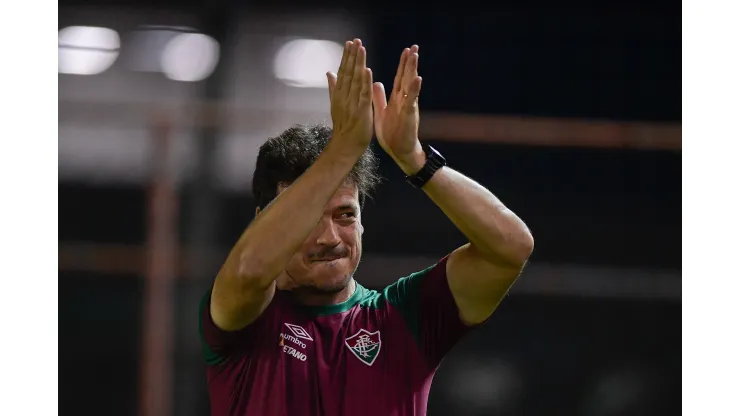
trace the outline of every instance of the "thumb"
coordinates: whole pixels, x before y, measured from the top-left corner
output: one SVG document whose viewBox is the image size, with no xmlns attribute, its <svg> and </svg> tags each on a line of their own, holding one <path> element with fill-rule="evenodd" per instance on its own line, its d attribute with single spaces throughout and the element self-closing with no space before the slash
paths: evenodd
<svg viewBox="0 0 740 416">
<path fill-rule="evenodd" d="M 411 83 L 407 94 L 404 98 L 403 105 L 403 109 L 408 112 L 412 112 L 417 109 L 418 103 L 418 98 L 420 93 L 422 80 L 421 76 L 417 76 Z"/>
<path fill-rule="evenodd" d="M 385 109 L 387 105 L 386 95 L 383 84 L 381 82 L 377 82 L 373 84 L 373 89 L 372 94 L 373 104 L 375 112 L 381 111 Z"/>
<path fill-rule="evenodd" d="M 337 82 L 337 75 L 331 72 L 327 72 L 326 74 L 328 82 L 330 101 L 331 101 Z"/>
</svg>

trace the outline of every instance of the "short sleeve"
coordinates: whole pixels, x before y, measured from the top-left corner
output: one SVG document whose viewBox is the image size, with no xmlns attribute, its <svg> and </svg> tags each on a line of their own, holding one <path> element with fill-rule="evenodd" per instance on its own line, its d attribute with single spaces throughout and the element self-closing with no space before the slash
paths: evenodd
<svg viewBox="0 0 740 416">
<path fill-rule="evenodd" d="M 209 290 L 201 299 L 199 310 L 199 329 L 202 351 L 206 363 L 210 365 L 218 365 L 235 355 L 247 354 L 255 348 L 256 343 L 260 338 L 260 334 L 266 330 L 275 312 L 274 300 L 253 323 L 238 331 L 225 331 L 217 327 L 212 318 L 210 311 L 211 292 Z"/>
<path fill-rule="evenodd" d="M 400 311 L 426 359 L 432 368 L 436 368 L 444 357 L 461 338 L 477 326 L 466 325 L 460 318 L 458 309 L 448 283 L 446 272 L 447 256 L 435 265 L 400 279 L 386 288 L 384 292 L 390 304 Z"/>
</svg>

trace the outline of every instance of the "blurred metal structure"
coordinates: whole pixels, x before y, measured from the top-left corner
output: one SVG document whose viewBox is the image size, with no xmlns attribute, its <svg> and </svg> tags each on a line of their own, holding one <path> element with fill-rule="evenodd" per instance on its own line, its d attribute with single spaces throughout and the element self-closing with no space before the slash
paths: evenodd
<svg viewBox="0 0 740 416">
<path fill-rule="evenodd" d="M 218 189 L 214 186 L 217 182 L 218 147 L 224 133 L 222 124 L 201 124 L 195 128 L 195 149 L 193 180 L 186 184 L 185 194 L 188 195 L 188 212 L 184 214 L 186 218 L 185 241 L 190 245 L 197 248 L 190 253 L 191 267 L 182 271 L 181 276 L 198 277 L 210 276 L 218 263 L 207 257 L 207 248 L 216 245 L 220 219 L 216 214 L 219 210 Z M 174 370 L 176 382 L 173 387 L 173 397 L 178 398 L 173 405 L 173 414 L 185 414 L 198 406 L 199 394 L 205 375 L 204 367 L 186 358 L 198 354 L 200 350 L 200 345 L 197 332 L 192 330 L 188 320 L 181 320 L 176 327 L 175 339 L 182 348 L 172 354 L 177 358 Z M 202 16 L 203 30 L 215 39 L 221 45 L 220 62 L 230 62 L 234 48 L 230 47 L 235 41 L 233 35 L 237 26 L 235 16 L 221 7 L 214 7 Z M 202 284 L 188 285 L 178 285 L 175 297 L 175 310 L 178 316 L 194 316 L 193 306 L 198 304 L 209 283 L 209 279 L 203 277 Z M 202 100 L 217 102 L 222 101 L 227 90 L 226 78 L 228 67 L 221 63 L 203 83 Z"/>
<path fill-rule="evenodd" d="M 569 119 L 526 116 L 506 116 L 483 114 L 477 115 L 445 112 L 423 111 L 419 135 L 452 142 L 481 142 L 493 144 L 509 144 L 527 146 L 574 147 L 649 150 L 681 150 L 681 123 L 641 122 L 583 119 Z M 147 118 L 152 111 L 168 111 L 179 127 L 214 127 L 228 125 L 237 129 L 252 128 L 256 125 L 270 127 L 269 122 L 280 112 L 280 119 L 302 120 L 308 115 L 323 114 L 328 117 L 328 100 L 325 110 L 273 110 L 234 105 L 212 99 L 176 104 L 152 102 L 94 101 L 59 101 L 59 124 L 86 122 L 97 124 L 108 124 L 121 125 L 137 123 Z"/>
<path fill-rule="evenodd" d="M 178 200 L 175 193 L 172 175 L 171 141 L 172 127 L 170 120 L 155 116 L 152 129 L 154 149 L 152 162 L 153 178 L 150 193 L 149 222 L 149 240 L 147 244 L 147 271 L 145 281 L 141 370 L 140 397 L 140 415 L 146 416 L 172 415 L 172 360 L 174 323 L 173 316 L 173 284 L 176 271 Z"/>
<path fill-rule="evenodd" d="M 527 266 L 520 281 L 512 289 L 513 294 L 524 294 L 592 298 L 656 299 L 677 300 L 681 299 L 681 276 L 678 270 L 650 270 L 576 265 L 557 265 L 535 262 Z M 100 245 L 65 243 L 59 249 L 60 269 L 104 274 L 143 274 L 144 260 L 147 256 L 147 248 L 128 245 Z M 371 253 L 365 254 L 356 276 L 365 286 L 382 287 L 392 283 L 394 279 L 424 268 L 437 261 L 436 257 L 402 255 L 392 256 Z M 222 261 L 228 248 L 205 250 L 200 245 L 197 249 L 193 247 L 179 247 L 175 274 L 187 279 L 208 280 L 212 276 L 192 274 L 195 259 L 212 265 Z"/>
</svg>

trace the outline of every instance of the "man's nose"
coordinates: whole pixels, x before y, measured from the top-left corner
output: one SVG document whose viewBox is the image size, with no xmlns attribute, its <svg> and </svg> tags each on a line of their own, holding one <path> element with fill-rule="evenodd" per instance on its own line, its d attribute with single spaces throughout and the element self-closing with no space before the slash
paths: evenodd
<svg viewBox="0 0 740 416">
<path fill-rule="evenodd" d="M 333 247 L 338 245 L 341 241 L 339 237 L 338 231 L 336 226 L 333 221 L 328 221 L 322 220 L 319 224 L 320 229 L 318 238 L 317 239 L 317 244 L 322 245 Z"/>
</svg>

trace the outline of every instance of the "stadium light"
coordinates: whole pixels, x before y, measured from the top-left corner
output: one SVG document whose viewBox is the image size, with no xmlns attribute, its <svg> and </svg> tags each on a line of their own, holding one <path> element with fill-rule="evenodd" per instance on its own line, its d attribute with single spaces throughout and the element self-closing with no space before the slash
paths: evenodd
<svg viewBox="0 0 740 416">
<path fill-rule="evenodd" d="M 117 32 L 109 28 L 80 26 L 72 26 L 61 29 L 58 33 L 58 74 L 93 75 L 102 73 L 112 66 L 119 54 L 120 46 L 120 38 Z"/>
<path fill-rule="evenodd" d="M 162 71 L 167 78 L 177 81 L 186 82 L 195 82 L 203 80 L 212 74 L 219 60 L 220 50 L 219 43 L 213 38 L 204 34 L 196 33 L 182 33 L 172 38 L 165 46 L 162 53 L 160 62 Z"/>
<path fill-rule="evenodd" d="M 343 46 L 333 41 L 305 39 L 296 39 L 288 42 L 281 47 L 275 56 L 274 65 L 274 73 L 277 79 L 287 85 L 302 88 L 328 88 L 325 72 L 329 71 L 336 71 L 339 65 L 343 51 Z"/>
</svg>

